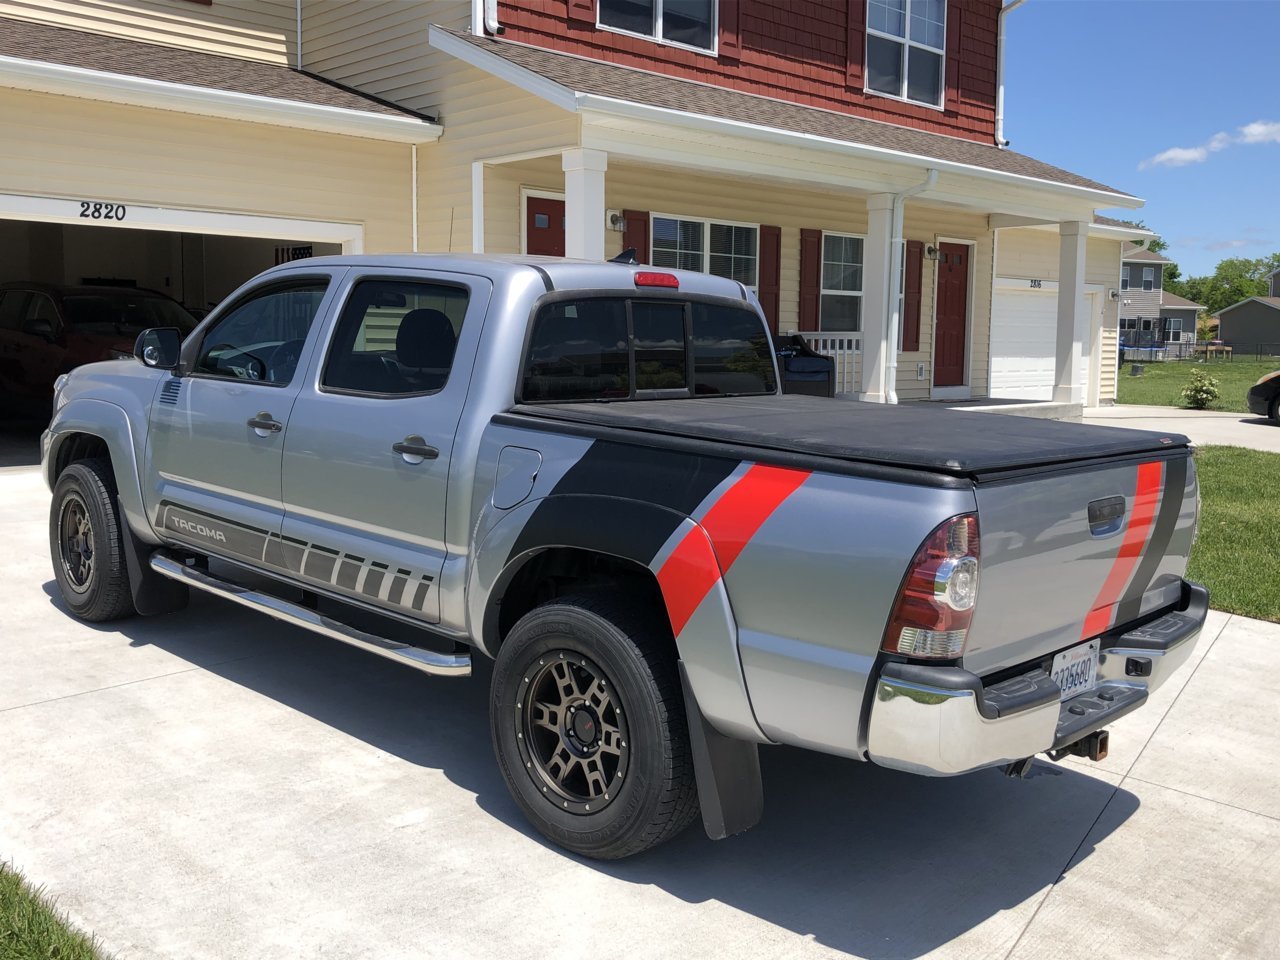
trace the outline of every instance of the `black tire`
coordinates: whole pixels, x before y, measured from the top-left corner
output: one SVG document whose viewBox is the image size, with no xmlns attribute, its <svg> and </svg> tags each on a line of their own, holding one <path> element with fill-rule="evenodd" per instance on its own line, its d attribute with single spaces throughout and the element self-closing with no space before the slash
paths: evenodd
<svg viewBox="0 0 1280 960">
<path fill-rule="evenodd" d="M 500 650 L 493 673 L 490 704 L 491 732 L 499 765 L 511 793 L 533 825 L 548 838 L 576 854 L 612 861 L 639 853 L 674 837 L 697 817 L 699 810 L 684 706 L 669 626 L 652 613 L 610 596 L 590 594 L 558 599 L 534 609 L 515 624 Z M 565 701 L 554 719 L 545 705 L 558 696 Z"/>
<path fill-rule="evenodd" d="M 1268 409 L 1268 413 L 1271 420 L 1280 425 L 1280 393 L 1277 393 L 1270 402 Z"/>
<path fill-rule="evenodd" d="M 133 615 L 134 611 L 123 543 L 123 529 L 115 496 L 114 478 L 109 461 L 101 459 L 74 462 L 63 471 L 54 488 L 49 521 L 50 549 L 54 572 L 63 600 L 76 617 L 90 622 L 103 622 Z"/>
</svg>

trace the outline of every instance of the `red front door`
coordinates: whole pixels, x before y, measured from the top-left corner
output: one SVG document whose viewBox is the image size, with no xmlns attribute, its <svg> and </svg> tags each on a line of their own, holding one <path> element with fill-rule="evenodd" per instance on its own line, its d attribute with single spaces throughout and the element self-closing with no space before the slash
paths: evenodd
<svg viewBox="0 0 1280 960">
<path fill-rule="evenodd" d="M 565 256 L 565 204 L 563 200 L 529 196 L 526 200 L 526 252 L 531 255 Z"/>
<path fill-rule="evenodd" d="M 969 263 L 970 249 L 967 245 L 942 243 L 939 247 L 939 258 L 937 264 L 937 299 L 935 315 L 934 374 L 933 384 L 940 387 L 961 386 L 965 383 L 966 348 L 967 342 Z"/>
</svg>

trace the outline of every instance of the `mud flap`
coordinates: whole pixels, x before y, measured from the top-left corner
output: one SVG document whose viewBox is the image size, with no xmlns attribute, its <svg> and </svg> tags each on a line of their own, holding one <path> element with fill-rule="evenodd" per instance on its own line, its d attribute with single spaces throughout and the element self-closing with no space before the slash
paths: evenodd
<svg viewBox="0 0 1280 960">
<path fill-rule="evenodd" d="M 122 532 L 122 539 L 134 607 L 139 615 L 152 616 L 175 612 L 185 608 L 189 600 L 189 591 L 186 585 L 164 577 L 154 572 L 146 561 L 157 547 L 143 541 L 134 534 L 126 519 L 123 505 L 117 501 L 119 522 Z"/>
<path fill-rule="evenodd" d="M 744 832 L 760 822 L 763 810 L 763 790 L 757 743 L 726 737 L 710 725 L 700 710 L 690 685 L 685 665 L 681 659 L 678 664 L 685 704 L 694 763 L 696 781 L 705 833 L 714 841 Z"/>
</svg>

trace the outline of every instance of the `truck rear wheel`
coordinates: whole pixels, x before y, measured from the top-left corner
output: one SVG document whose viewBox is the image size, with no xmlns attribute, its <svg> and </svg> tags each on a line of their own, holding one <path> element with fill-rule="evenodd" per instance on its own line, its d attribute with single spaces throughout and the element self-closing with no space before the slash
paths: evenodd
<svg viewBox="0 0 1280 960">
<path fill-rule="evenodd" d="M 62 472 L 54 488 L 49 521 L 50 550 L 55 577 L 63 600 L 76 617 L 93 623 L 114 620 L 134 613 L 123 542 L 123 528 L 114 494 L 114 479 L 109 462 L 99 459 L 74 462 Z"/>
<path fill-rule="evenodd" d="M 644 851 L 676 835 L 698 816 L 698 804 L 682 694 L 666 624 L 648 613 L 604 595 L 585 595 L 552 601 L 529 612 L 514 626 L 501 648 L 494 671 L 490 707 L 491 730 L 499 764 L 510 791 L 532 824 L 545 836 L 573 852 L 596 859 L 619 859 Z"/>
</svg>

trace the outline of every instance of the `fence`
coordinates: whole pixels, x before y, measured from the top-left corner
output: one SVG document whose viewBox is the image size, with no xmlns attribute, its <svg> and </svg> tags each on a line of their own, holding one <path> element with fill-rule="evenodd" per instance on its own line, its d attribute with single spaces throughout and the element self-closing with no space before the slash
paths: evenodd
<svg viewBox="0 0 1280 960">
<path fill-rule="evenodd" d="M 857 370 L 857 360 L 861 350 L 862 337 L 860 332 L 841 333 L 801 332 L 800 334 L 812 350 L 822 355 L 832 357 L 835 362 L 835 394 L 854 393 L 858 391 Z"/>
<path fill-rule="evenodd" d="M 1253 360 L 1280 358 L 1280 342 L 1252 343 L 1240 343 L 1229 341 L 1171 341 L 1166 343 L 1130 344 L 1123 341 L 1119 344 L 1119 363 L 1187 360 L 1228 361 L 1238 358 Z"/>
</svg>

